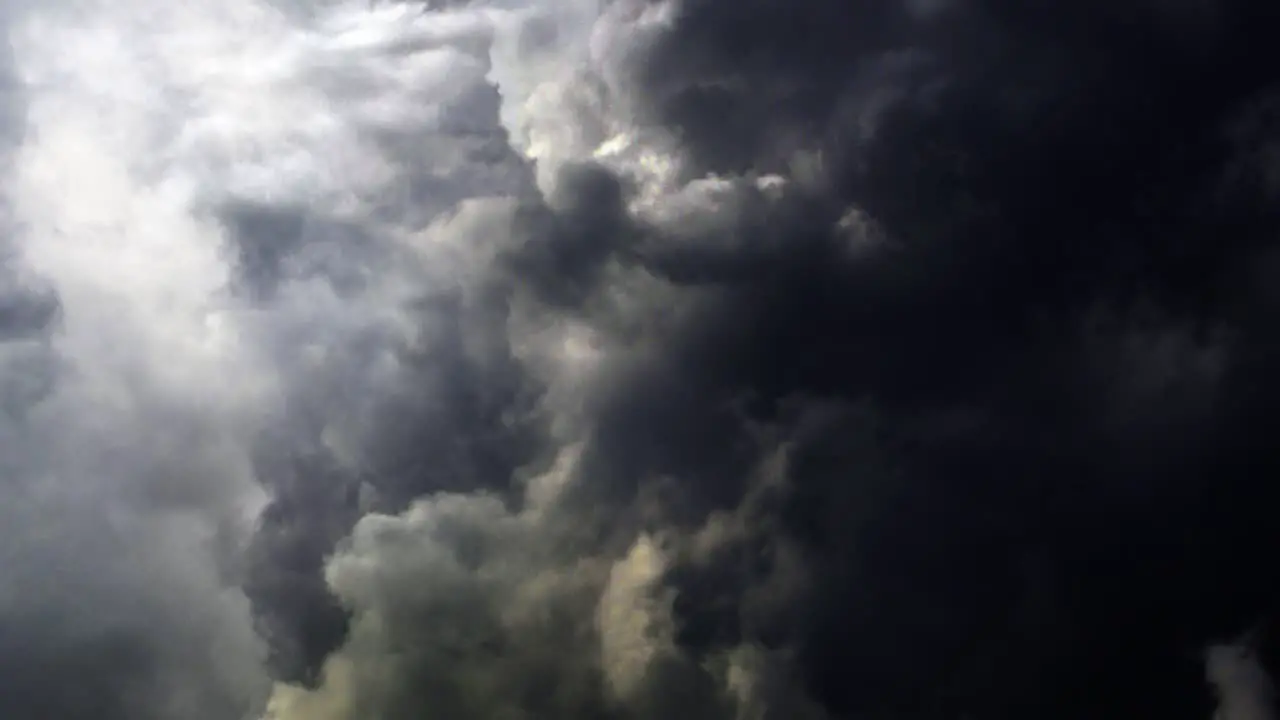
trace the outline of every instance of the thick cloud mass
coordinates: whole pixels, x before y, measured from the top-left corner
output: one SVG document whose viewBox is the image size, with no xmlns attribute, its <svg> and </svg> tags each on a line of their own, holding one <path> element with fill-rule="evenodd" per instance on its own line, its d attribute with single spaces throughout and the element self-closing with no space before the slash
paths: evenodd
<svg viewBox="0 0 1280 720">
<path fill-rule="evenodd" d="M 668 720 L 1273 718 L 1280 452 L 1270 429 L 1280 398 L 1280 275 L 1280 8 L 1247 0 L 1008 2 L 1001 0 L 486 0 L 415 3 L 357 0 L 0 0 L 0 229 L 0 717 L 10 720 Z"/>
</svg>

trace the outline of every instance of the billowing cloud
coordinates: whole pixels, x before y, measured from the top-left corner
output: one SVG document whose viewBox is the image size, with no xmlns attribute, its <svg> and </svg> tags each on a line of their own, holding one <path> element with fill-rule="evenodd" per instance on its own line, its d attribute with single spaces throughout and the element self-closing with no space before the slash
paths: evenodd
<svg viewBox="0 0 1280 720">
<path fill-rule="evenodd" d="M 1258 657 L 1258 648 L 1247 640 L 1230 644 L 1218 644 L 1209 648 L 1206 657 L 1206 676 L 1217 692 L 1219 699 L 1215 720 L 1268 720 L 1275 717 L 1276 709 L 1275 687 L 1271 678 Z"/>
<path fill-rule="evenodd" d="M 1276 60 L 1277 11 L 1247 1 L 1074 3 L 625 0 L 99 2 L 0 2 L 8 52 L 0 60 L 0 212 L 0 716 L 17 719 L 403 720 L 427 717 L 808 720 L 851 718 L 1209 718 L 1248 720 L 1274 717 L 1267 642 L 1223 643 L 1280 603 L 1274 565 L 1277 450 L 1267 431 L 1275 402 Z"/>
</svg>

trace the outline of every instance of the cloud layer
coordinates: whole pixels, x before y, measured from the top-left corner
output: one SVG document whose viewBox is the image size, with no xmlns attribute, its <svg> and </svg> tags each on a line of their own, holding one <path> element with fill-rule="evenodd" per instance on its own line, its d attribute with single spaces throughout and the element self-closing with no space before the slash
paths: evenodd
<svg viewBox="0 0 1280 720">
<path fill-rule="evenodd" d="M 1270 636 L 1230 640 L 1277 609 L 1275 448 L 1267 428 L 1276 400 L 1277 102 L 1273 34 L 1280 12 L 1252 2 L 835 2 L 831 0 L 513 0 L 435 3 L 262 0 L 197 3 L 2 0 L 0 159 L 5 174 L 0 272 L 0 716 L 16 719 L 346 720 L 475 719 L 1202 718 L 1271 718 Z"/>
</svg>

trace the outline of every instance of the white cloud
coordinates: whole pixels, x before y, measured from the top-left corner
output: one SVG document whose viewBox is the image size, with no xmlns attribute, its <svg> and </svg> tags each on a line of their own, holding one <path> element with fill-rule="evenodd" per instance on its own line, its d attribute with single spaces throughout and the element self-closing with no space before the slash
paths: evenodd
<svg viewBox="0 0 1280 720">
<path fill-rule="evenodd" d="M 15 272 L 37 278 L 56 291 L 62 311 L 48 339 L 5 342 L 0 353 L 5 395 L 52 388 L 23 414 L 0 423 L 0 448 L 10 472 L 0 539 L 7 559 L 0 595 L 0 622 L 49 611 L 58 617 L 60 642 L 90 644 L 98 634 L 117 631 L 157 659 L 134 694 L 152 696 L 155 717 L 196 720 L 250 705 L 265 688 L 260 648 L 245 599 L 233 587 L 236 557 L 265 498 L 252 473 L 251 450 L 263 427 L 282 421 L 301 395 L 329 411 L 333 443 L 351 442 L 367 409 L 349 397 L 386 395 L 398 371 L 393 349 L 416 333 L 402 304 L 426 278 L 423 261 L 404 262 L 403 243 L 425 224 L 422 207 L 434 213 L 471 194 L 513 192 L 522 182 L 509 163 L 471 160 L 466 153 L 499 128 L 471 106 L 486 86 L 488 40 L 500 11 L 465 9 L 430 15 L 398 4 L 328 3 L 309 16 L 256 0 L 202 3 L 84 1 L 40 4 L 7 17 L 25 129 L 9 156 L 5 196 L 12 214 Z M 286 275 L 273 301 L 254 304 L 231 291 L 238 271 L 234 239 L 220 212 L 238 202 L 323 219 L 304 228 L 349 224 L 363 232 L 363 244 L 332 262 L 344 270 L 363 262 L 380 263 L 378 280 L 344 296 L 329 282 Z M 141 699 L 117 698 L 118 711 L 127 714 Z"/>
</svg>

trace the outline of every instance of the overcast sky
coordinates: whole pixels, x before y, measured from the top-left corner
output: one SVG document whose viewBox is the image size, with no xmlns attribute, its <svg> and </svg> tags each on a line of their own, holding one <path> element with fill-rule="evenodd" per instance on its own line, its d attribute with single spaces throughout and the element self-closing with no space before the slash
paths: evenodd
<svg viewBox="0 0 1280 720">
<path fill-rule="evenodd" d="M 0 718 L 7 720 L 1048 720 L 1272 720 L 1280 602 L 1280 445 L 1273 439 L 1280 376 L 1280 6 L 1260 0 L 436 0 L 0 0 L 0 376 Z"/>
</svg>

